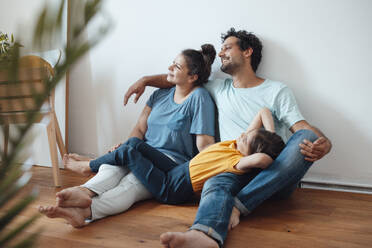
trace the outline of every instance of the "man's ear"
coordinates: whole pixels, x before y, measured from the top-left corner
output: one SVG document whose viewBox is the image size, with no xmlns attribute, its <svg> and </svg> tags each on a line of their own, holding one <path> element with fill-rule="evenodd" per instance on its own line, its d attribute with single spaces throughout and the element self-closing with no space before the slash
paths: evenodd
<svg viewBox="0 0 372 248">
<path fill-rule="evenodd" d="M 243 51 L 243 56 L 247 58 L 250 57 L 251 57 L 251 56 L 253 52 L 253 50 L 250 46 L 249 48 Z"/>
</svg>

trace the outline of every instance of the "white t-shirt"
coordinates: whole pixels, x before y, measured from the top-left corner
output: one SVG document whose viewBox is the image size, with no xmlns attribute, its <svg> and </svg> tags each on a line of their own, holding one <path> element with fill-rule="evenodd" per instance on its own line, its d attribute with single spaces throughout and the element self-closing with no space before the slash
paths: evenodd
<svg viewBox="0 0 372 248">
<path fill-rule="evenodd" d="M 299 109 L 294 96 L 292 92 L 285 84 L 267 79 L 261 84 L 255 87 L 249 88 L 235 88 L 231 78 L 226 79 L 217 79 L 208 81 L 204 86 L 210 93 L 216 104 L 218 111 L 218 117 L 221 141 L 236 139 L 241 133 L 246 131 L 250 123 L 259 111 L 265 107 L 271 110 L 274 121 L 276 133 L 282 137 L 286 143 L 290 135 L 289 128 L 295 123 L 304 119 Z"/>
</svg>

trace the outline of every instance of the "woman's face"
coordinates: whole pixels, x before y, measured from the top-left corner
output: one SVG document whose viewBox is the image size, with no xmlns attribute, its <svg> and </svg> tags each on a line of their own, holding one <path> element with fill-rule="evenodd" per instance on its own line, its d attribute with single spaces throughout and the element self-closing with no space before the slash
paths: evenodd
<svg viewBox="0 0 372 248">
<path fill-rule="evenodd" d="M 195 80 L 195 75 L 188 75 L 189 72 L 186 61 L 183 55 L 179 54 L 168 68 L 168 72 L 167 79 L 168 81 L 177 85 L 180 85 L 194 82 Z"/>
</svg>

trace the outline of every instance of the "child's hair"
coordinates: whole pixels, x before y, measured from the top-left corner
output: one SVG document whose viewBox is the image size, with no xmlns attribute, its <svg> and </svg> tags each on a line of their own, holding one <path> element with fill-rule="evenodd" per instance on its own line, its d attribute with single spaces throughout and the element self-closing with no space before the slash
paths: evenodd
<svg viewBox="0 0 372 248">
<path fill-rule="evenodd" d="M 253 138 L 250 144 L 250 149 L 252 154 L 255 153 L 264 153 L 268 155 L 274 160 L 275 160 L 280 153 L 284 148 L 285 144 L 281 137 L 275 133 L 262 129 L 258 129 L 256 134 Z"/>
</svg>

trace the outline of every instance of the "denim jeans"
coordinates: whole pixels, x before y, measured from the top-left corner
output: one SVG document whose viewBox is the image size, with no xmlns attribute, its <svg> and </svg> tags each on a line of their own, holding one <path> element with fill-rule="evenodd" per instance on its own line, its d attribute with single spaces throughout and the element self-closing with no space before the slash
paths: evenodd
<svg viewBox="0 0 372 248">
<path fill-rule="evenodd" d="M 136 137 L 132 137 L 112 152 L 106 154 L 94 160 L 91 160 L 89 164 L 92 172 L 97 172 L 102 164 L 106 164 L 120 166 L 125 166 L 131 163 L 137 162 L 139 166 L 141 162 L 148 162 L 143 156 L 153 156 L 157 158 L 159 162 L 158 165 L 164 170 L 169 170 L 176 165 L 171 159 L 151 146 L 147 145 L 144 141 Z M 135 147 L 140 143 L 146 144 L 148 148 L 143 154 L 135 150 Z"/>
<path fill-rule="evenodd" d="M 141 163 L 128 163 L 128 167 L 136 177 L 159 202 L 170 204 L 180 204 L 189 201 L 193 198 L 194 194 L 189 173 L 189 162 L 179 165 L 178 165 L 166 156 L 141 140 L 137 139 L 134 149 L 141 154 L 142 159 Z"/>
<path fill-rule="evenodd" d="M 91 169 L 92 172 L 98 172 L 99 169 L 101 165 L 106 164 L 120 166 L 124 166 L 128 164 L 128 161 L 135 159 L 135 156 L 131 156 L 133 152 L 131 148 L 135 143 L 136 139 L 130 138 L 124 143 L 116 149 L 113 151 L 90 161 L 89 165 Z"/>
<path fill-rule="evenodd" d="M 216 176 L 208 180 L 204 185 L 198 210 L 193 226 L 189 228 L 201 231 L 213 238 L 222 246 L 227 235 L 229 219 L 234 205 L 238 208 L 243 215 L 246 215 L 267 199 L 272 197 L 279 198 L 284 198 L 289 196 L 295 189 L 301 179 L 305 174 L 312 164 L 311 162 L 304 160 L 304 156 L 300 152 L 299 144 L 305 139 L 312 141 L 316 140 L 317 136 L 311 130 L 298 130 L 289 140 L 285 148 L 273 163 L 267 168 L 256 175 L 249 174 L 244 177 L 229 173 L 224 173 Z M 240 191 L 234 199 L 234 193 L 240 190 Z M 242 181 L 249 180 L 248 185 Z M 250 177 L 255 177 L 251 180 L 248 177 Z"/>
<path fill-rule="evenodd" d="M 138 138 L 133 137 L 112 152 L 104 155 L 94 160 L 90 161 L 91 170 L 95 172 L 104 164 L 108 164 L 120 166 L 128 166 L 131 171 L 142 184 L 150 191 L 154 198 L 161 202 L 169 204 L 180 204 L 191 200 L 194 195 L 189 175 L 188 162 L 179 165 L 172 160 L 167 156 Z"/>
</svg>

